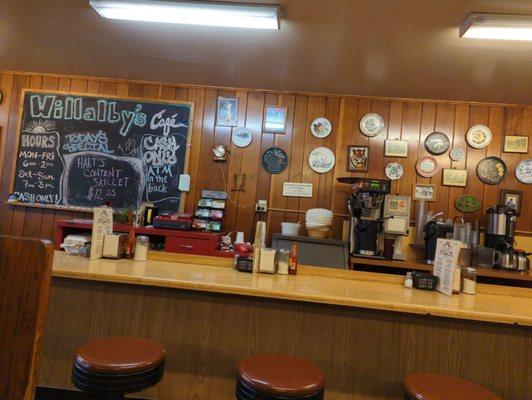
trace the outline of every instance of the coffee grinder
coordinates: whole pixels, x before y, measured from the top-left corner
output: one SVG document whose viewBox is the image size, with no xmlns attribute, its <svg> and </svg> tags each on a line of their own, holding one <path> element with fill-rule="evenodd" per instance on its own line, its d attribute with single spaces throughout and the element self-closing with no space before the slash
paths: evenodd
<svg viewBox="0 0 532 400">
<path fill-rule="evenodd" d="M 485 246 L 503 252 L 511 252 L 513 249 L 515 232 L 515 228 L 517 216 L 515 208 L 510 208 L 504 205 L 497 205 L 487 209 L 487 224 L 485 240 Z"/>
<path fill-rule="evenodd" d="M 395 240 L 393 255 L 393 260 L 406 260 L 407 256 L 403 252 L 403 247 L 402 242 L 404 236 L 408 235 L 408 233 L 410 218 L 411 198 L 412 197 L 386 194 L 385 198 L 383 214 L 384 220 L 384 233 L 388 236 L 392 236 Z"/>
<path fill-rule="evenodd" d="M 353 256 L 372 258 L 383 258 L 378 249 L 378 239 L 382 232 L 382 227 L 383 221 L 382 214 L 385 195 L 390 192 L 390 181 L 377 179 L 348 177 L 342 177 L 337 180 L 342 183 L 348 183 L 352 185 L 352 190 L 348 202 L 348 208 L 351 216 L 350 223 L 350 251 Z"/>
</svg>

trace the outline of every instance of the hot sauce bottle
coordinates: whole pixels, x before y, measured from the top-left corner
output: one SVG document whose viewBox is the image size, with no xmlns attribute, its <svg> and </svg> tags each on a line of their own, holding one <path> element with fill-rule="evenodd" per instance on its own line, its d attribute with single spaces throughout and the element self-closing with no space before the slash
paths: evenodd
<svg viewBox="0 0 532 400">
<path fill-rule="evenodd" d="M 296 242 L 292 242 L 292 245 L 290 253 L 289 262 L 289 271 L 288 271 L 290 275 L 296 275 L 297 273 L 298 261 L 297 257 L 298 249 L 298 243 Z"/>
<path fill-rule="evenodd" d="M 132 226 L 127 236 L 125 243 L 125 258 L 128 259 L 133 259 L 134 257 L 135 247 L 136 243 L 136 239 L 134 227 Z"/>
</svg>

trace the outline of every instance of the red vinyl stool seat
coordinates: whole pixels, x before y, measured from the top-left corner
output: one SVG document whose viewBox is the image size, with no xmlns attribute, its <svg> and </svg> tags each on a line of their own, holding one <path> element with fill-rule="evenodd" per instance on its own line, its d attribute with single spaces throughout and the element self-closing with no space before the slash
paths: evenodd
<svg viewBox="0 0 532 400">
<path fill-rule="evenodd" d="M 405 399 L 410 400 L 501 400 L 500 398 L 485 388 L 475 383 L 454 377 L 450 376 L 432 373 L 414 373 L 408 375 L 404 381 L 403 385 L 404 387 Z"/>
<path fill-rule="evenodd" d="M 74 360 L 72 374 L 72 382 L 80 390 L 94 395 L 94 399 L 123 399 L 125 394 L 139 391 L 152 386 L 160 381 L 164 373 L 165 351 L 158 343 L 144 339 L 132 337 L 111 337 L 88 342 L 79 347 Z"/>
<path fill-rule="evenodd" d="M 238 376 L 236 394 L 237 400 L 282 400 L 286 399 L 295 400 L 322 400 L 324 391 L 324 375 L 318 366 L 306 359 L 292 356 L 277 354 L 256 354 L 241 360 L 238 366 Z"/>
</svg>

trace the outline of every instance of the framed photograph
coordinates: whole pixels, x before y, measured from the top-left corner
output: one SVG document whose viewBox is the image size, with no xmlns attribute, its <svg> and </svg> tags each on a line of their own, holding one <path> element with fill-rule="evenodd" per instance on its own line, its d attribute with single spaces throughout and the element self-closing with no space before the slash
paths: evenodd
<svg viewBox="0 0 532 400">
<path fill-rule="evenodd" d="M 443 169 L 443 178 L 442 185 L 447 186 L 452 186 L 465 187 L 467 183 L 467 170 L 461 169 Z"/>
<path fill-rule="evenodd" d="M 413 183 L 413 189 L 412 200 L 423 200 L 431 202 L 436 200 L 436 186 L 428 184 L 421 184 Z"/>
<path fill-rule="evenodd" d="M 499 204 L 507 206 L 507 207 L 515 209 L 518 217 L 520 214 L 521 208 L 523 195 L 523 191 L 515 190 L 500 189 L 500 195 Z"/>
<path fill-rule="evenodd" d="M 385 140 L 385 156 L 392 157 L 408 157 L 408 141 L 402 140 Z"/>
<path fill-rule="evenodd" d="M 283 106 L 277 106 L 269 105 L 265 107 L 263 122 L 263 132 L 270 133 L 285 133 L 286 129 L 287 107 Z"/>
<path fill-rule="evenodd" d="M 217 116 L 216 125 L 221 126 L 225 126 L 234 127 L 238 125 L 238 99 L 234 98 L 230 98 L 218 97 L 217 110 Z"/>
<path fill-rule="evenodd" d="M 368 171 L 369 165 L 369 146 L 361 145 L 354 145 L 350 146 L 349 145 L 347 150 L 348 154 L 347 158 L 348 162 L 347 170 L 355 172 L 364 172 Z"/>
<path fill-rule="evenodd" d="M 504 146 L 503 151 L 509 153 L 524 153 L 524 154 L 528 153 L 528 136 L 505 136 L 504 142 Z"/>
</svg>

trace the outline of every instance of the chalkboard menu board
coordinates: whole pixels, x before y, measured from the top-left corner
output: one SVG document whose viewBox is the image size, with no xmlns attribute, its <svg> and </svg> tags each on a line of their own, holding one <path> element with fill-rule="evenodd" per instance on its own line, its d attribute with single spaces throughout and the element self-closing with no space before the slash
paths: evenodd
<svg viewBox="0 0 532 400">
<path fill-rule="evenodd" d="M 114 208 L 137 208 L 142 201 L 151 201 L 164 210 L 178 210 L 180 205 L 179 176 L 185 171 L 192 116 L 192 103 L 170 102 L 83 95 L 56 92 L 24 91 L 13 193 L 23 202 L 77 208 L 90 208 L 110 202 Z"/>
</svg>

